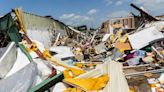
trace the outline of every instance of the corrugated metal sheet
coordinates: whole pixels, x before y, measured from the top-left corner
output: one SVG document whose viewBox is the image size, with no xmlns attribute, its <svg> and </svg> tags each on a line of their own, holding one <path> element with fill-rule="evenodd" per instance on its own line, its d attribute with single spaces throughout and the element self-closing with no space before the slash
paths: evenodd
<svg viewBox="0 0 164 92">
<path fill-rule="evenodd" d="M 28 35 L 31 39 L 39 41 L 44 44 L 46 48 L 49 48 L 51 45 L 53 40 L 54 41 L 55 39 L 54 34 L 56 34 L 60 33 L 62 35 L 60 36 L 67 35 L 67 33 L 66 26 L 59 22 L 49 18 L 36 15 L 24 12 L 22 15 L 23 15 L 23 19 L 27 32 Z"/>
</svg>

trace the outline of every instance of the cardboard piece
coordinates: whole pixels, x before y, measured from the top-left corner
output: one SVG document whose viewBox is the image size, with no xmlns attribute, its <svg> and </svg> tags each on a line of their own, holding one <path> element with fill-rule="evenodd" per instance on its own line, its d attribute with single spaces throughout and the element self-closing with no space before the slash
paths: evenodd
<svg viewBox="0 0 164 92">
<path fill-rule="evenodd" d="M 122 52 L 126 50 L 131 50 L 132 49 L 129 43 L 125 43 L 119 42 L 115 44 L 116 49 L 117 48 Z"/>
</svg>

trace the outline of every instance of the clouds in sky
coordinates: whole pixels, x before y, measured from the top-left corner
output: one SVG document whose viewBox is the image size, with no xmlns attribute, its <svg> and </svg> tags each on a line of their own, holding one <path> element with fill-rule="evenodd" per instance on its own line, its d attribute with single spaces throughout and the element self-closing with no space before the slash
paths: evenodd
<svg viewBox="0 0 164 92">
<path fill-rule="evenodd" d="M 106 17 L 111 18 L 123 17 L 130 16 L 130 13 L 128 11 L 122 10 L 117 11 L 113 12 Z"/>
<path fill-rule="evenodd" d="M 111 0 L 105 0 L 107 5 L 109 5 L 113 3 L 113 1 Z"/>
<path fill-rule="evenodd" d="M 128 9 L 127 8 L 129 4 L 130 6 L 130 3 L 133 3 L 140 7 L 144 7 L 147 12 L 148 10 L 148 13 L 155 15 L 161 15 L 161 13 L 164 13 L 164 0 L 104 0 L 107 6 L 105 6 L 107 10 L 109 8 L 114 8 L 114 10 L 109 12 L 103 13 L 107 15 L 101 16 L 101 20 L 100 18 L 98 19 L 94 16 L 98 16 L 103 12 L 101 8 L 95 9 L 96 8 L 92 8 L 88 11 L 87 11 L 81 15 L 81 14 L 74 12 L 76 13 L 64 14 L 60 16 L 60 20 L 61 20 L 67 24 L 70 25 L 81 25 L 86 24 L 88 25 L 93 24 L 93 21 L 96 25 L 96 21 L 98 24 L 98 22 L 102 22 L 102 20 L 107 20 L 111 18 L 122 17 L 130 16 L 130 11 L 132 10 Z M 121 11 L 120 9 L 119 7 L 121 7 Z"/>
<path fill-rule="evenodd" d="M 142 6 L 147 10 L 149 11 L 147 12 L 151 12 L 149 13 L 157 15 L 160 14 L 162 11 L 164 14 L 164 0 L 135 0 L 134 3 L 137 4 L 138 4 Z"/>
<path fill-rule="evenodd" d="M 73 13 L 69 13 L 71 14 L 64 14 L 59 18 L 61 19 L 68 20 L 66 19 L 73 20 L 81 19 L 84 20 L 89 20 L 91 19 L 87 16 L 78 15 Z"/>
<path fill-rule="evenodd" d="M 164 6 L 163 8 L 164 4 L 164 0 L 105 0 L 107 3 L 107 5 L 111 5 L 112 4 L 116 5 L 116 7 L 128 2 L 130 3 L 130 2 L 144 7 L 147 11 L 148 9 L 148 12 L 152 13 L 150 14 L 155 14 L 156 12 L 156 15 L 161 14 L 159 13 L 164 12 Z"/>
<path fill-rule="evenodd" d="M 122 2 L 124 1 L 120 0 L 116 2 L 116 5 L 122 5 L 124 3 Z"/>
<path fill-rule="evenodd" d="M 118 6 L 119 5 L 121 5 L 126 1 L 128 0 L 105 0 L 108 6 L 109 5 L 114 4 Z"/>
<path fill-rule="evenodd" d="M 98 11 L 97 9 L 91 9 L 87 12 L 85 13 L 87 14 L 82 15 L 74 13 L 66 14 L 64 14 L 58 18 L 67 24 L 70 25 L 76 25 L 74 26 L 79 25 L 81 25 L 88 24 L 94 21 L 95 18 L 91 15 L 95 15 Z"/>
<path fill-rule="evenodd" d="M 88 11 L 88 15 L 92 15 L 97 13 L 99 11 L 95 9 L 92 9 Z"/>
<path fill-rule="evenodd" d="M 142 7 L 149 13 L 155 16 L 156 15 L 161 15 L 163 13 L 164 15 L 164 0 L 105 0 L 109 6 L 112 4 L 116 6 L 114 7 L 124 7 L 120 5 L 122 5 L 126 3 L 133 3 L 140 7 L 140 8 Z M 125 10 L 116 10 L 107 15 L 107 17 L 111 18 L 114 17 L 123 17 L 131 15 L 128 13 L 130 13 L 129 10 L 123 9 Z"/>
<path fill-rule="evenodd" d="M 73 13 L 69 13 L 71 14 L 63 14 L 60 18 L 60 20 L 64 21 L 66 24 L 71 25 L 79 25 L 86 24 L 88 22 L 93 20 L 93 18 L 85 15 L 80 15 Z"/>
</svg>

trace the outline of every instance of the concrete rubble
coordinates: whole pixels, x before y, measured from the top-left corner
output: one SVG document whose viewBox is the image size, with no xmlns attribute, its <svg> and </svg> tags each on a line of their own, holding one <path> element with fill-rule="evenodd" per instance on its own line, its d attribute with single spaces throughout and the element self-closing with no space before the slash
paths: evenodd
<svg viewBox="0 0 164 92">
<path fill-rule="evenodd" d="M 74 27 L 69 25 L 69 26 L 49 16 L 41 16 L 25 12 L 20 9 L 13 9 L 11 12 L 0 18 L 0 79 L 1 77 L 0 84 L 5 85 L 0 87 L 0 92 L 164 92 L 164 21 L 158 18 L 155 18 L 133 4 L 130 5 L 140 12 L 141 16 L 137 16 L 136 28 L 132 27 L 131 28 L 123 24 L 111 24 L 103 23 L 101 28 L 95 29 L 94 31 L 90 31 L 84 26 Z"/>
</svg>

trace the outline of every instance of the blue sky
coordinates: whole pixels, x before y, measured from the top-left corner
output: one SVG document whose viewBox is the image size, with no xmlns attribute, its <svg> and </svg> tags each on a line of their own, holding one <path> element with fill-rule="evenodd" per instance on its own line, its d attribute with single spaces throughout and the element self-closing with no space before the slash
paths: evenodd
<svg viewBox="0 0 164 92">
<path fill-rule="evenodd" d="M 113 17 L 121 17 L 128 16 L 129 14 L 129 12 L 133 12 L 137 14 L 137 11 L 131 7 L 130 8 L 130 3 L 133 3 L 139 6 L 143 6 L 146 11 L 155 16 L 156 15 L 160 15 L 164 14 L 164 0 L 0 0 L 0 16 L 1 16 L 11 11 L 11 9 L 19 7 L 22 7 L 24 11 L 36 14 L 45 16 L 46 15 L 50 15 L 57 19 L 58 19 L 69 25 L 81 25 L 85 24 L 89 26 L 90 27 L 99 27 L 103 21 L 104 21 Z"/>
</svg>

